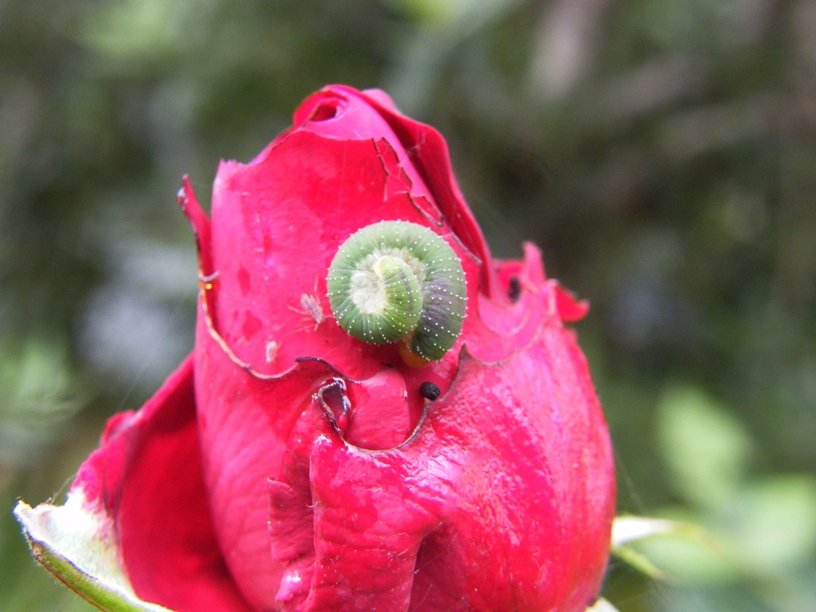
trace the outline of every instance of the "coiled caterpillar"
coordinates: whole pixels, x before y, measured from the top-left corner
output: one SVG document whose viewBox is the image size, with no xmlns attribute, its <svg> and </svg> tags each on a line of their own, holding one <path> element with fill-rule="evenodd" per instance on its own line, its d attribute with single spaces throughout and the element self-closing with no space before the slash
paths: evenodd
<svg viewBox="0 0 816 612">
<path fill-rule="evenodd" d="M 365 342 L 376 344 L 386 344 L 403 340 L 412 352 L 427 360 L 439 361 L 455 343 L 461 331 L 466 311 L 466 283 L 461 262 L 450 246 L 438 235 L 421 225 L 402 221 L 383 221 L 366 227 L 353 234 L 339 249 L 330 266 L 327 280 L 328 298 L 336 321 L 347 333 Z"/>
</svg>

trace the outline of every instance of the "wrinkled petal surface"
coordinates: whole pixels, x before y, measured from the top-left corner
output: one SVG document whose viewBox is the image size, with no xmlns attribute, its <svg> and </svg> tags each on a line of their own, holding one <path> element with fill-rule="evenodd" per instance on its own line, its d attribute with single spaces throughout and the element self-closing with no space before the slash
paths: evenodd
<svg viewBox="0 0 816 612">
<path fill-rule="evenodd" d="M 558 286 L 542 278 L 537 252 L 530 247 L 528 263 L 516 269 L 535 289 L 537 320 L 516 328 L 524 337 L 524 347 L 505 362 L 488 365 L 464 353 L 447 394 L 428 405 L 416 431 L 401 446 L 366 450 L 351 442 L 349 425 L 357 408 L 374 399 L 398 406 L 403 387 L 391 381 L 384 396 L 376 395 L 382 375 L 399 379 L 398 370 L 389 368 L 369 379 L 356 382 L 318 359 L 302 362 L 285 375 L 263 379 L 233 363 L 201 318 L 198 355 L 202 381 L 229 370 L 219 386 L 201 385 L 197 395 L 208 417 L 202 436 L 209 458 L 230 458 L 210 466 L 211 497 L 220 532 L 225 549 L 241 551 L 227 559 L 242 589 L 257 607 L 277 605 L 286 610 L 496 610 L 583 610 L 598 591 L 607 557 L 614 504 L 614 477 L 609 439 L 583 356 L 558 316 Z M 269 524 L 269 538 L 244 539 L 233 526 L 237 509 L 244 513 L 243 529 L 257 535 Z M 273 564 L 258 565 L 271 544 Z M 248 473 L 253 485 L 248 494 L 241 484 Z M 217 436 L 215 431 L 230 429 L 230 437 Z M 266 499 L 255 488 L 263 481 Z M 263 452 L 237 450 L 263 446 Z M 245 421 L 236 415 L 254 415 Z"/>
</svg>

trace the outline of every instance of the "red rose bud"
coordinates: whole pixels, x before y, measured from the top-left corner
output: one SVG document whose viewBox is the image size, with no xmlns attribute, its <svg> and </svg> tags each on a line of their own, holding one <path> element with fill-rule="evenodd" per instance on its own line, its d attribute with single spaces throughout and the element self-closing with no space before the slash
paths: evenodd
<svg viewBox="0 0 816 612">
<path fill-rule="evenodd" d="M 83 465 L 70 494 L 113 529 L 121 567 L 139 598 L 179 611 L 286 610 L 539 610 L 584 611 L 599 591 L 609 551 L 615 488 L 612 453 L 607 430 L 584 357 L 565 323 L 581 318 L 588 309 L 545 276 L 539 251 L 527 243 L 521 261 L 494 261 L 453 177 L 445 142 L 436 130 L 400 115 L 384 93 L 332 85 L 308 98 L 294 115 L 294 125 L 250 163 L 222 162 L 214 183 L 211 220 L 202 212 L 187 180 L 179 197 L 196 235 L 202 284 L 194 353 L 141 410 L 112 418 L 99 448 Z"/>
</svg>

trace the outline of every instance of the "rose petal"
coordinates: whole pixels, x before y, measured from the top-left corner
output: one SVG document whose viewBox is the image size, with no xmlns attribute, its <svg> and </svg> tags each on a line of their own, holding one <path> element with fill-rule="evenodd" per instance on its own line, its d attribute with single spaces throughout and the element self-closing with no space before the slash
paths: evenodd
<svg viewBox="0 0 816 612">
<path fill-rule="evenodd" d="M 344 444 L 334 436 L 319 436 L 314 441 L 311 452 L 310 477 L 314 505 L 315 537 L 315 565 L 313 581 L 304 610 L 408 610 L 417 562 L 417 554 L 423 538 L 438 522 L 439 502 L 435 508 L 428 495 L 433 483 L 417 487 L 417 473 L 403 462 L 398 452 L 379 454 L 358 451 Z"/>
<path fill-rule="evenodd" d="M 611 450 L 603 418 L 592 388 L 581 382 L 587 366 L 568 333 L 556 326 L 544 326 L 537 344 L 501 365 L 486 366 L 466 357 L 448 396 L 434 404 L 420 435 L 405 449 L 425 461 L 443 460 L 442 482 L 452 481 L 457 510 L 426 541 L 418 561 L 414 592 L 417 602 L 427 596 L 428 609 L 451 609 L 460 593 L 465 593 L 474 609 L 549 609 L 560 602 L 558 610 L 582 610 L 597 592 L 608 553 L 608 535 L 614 513 L 614 473 L 610 462 Z M 435 453 L 431 432 L 445 442 Z M 461 538 L 462 533 L 479 534 L 479 538 Z"/>
<path fill-rule="evenodd" d="M 290 558 L 274 546 L 285 548 L 288 543 L 272 542 L 270 530 L 297 531 L 298 525 L 270 526 L 270 507 L 280 489 L 268 483 L 277 481 L 293 488 L 301 483 L 298 447 L 312 438 L 304 433 L 327 425 L 321 414 L 305 408 L 312 406 L 314 393 L 336 373 L 323 362 L 311 361 L 302 363 L 283 376 L 261 378 L 236 364 L 211 333 L 201 309 L 197 326 L 196 374 L 196 395 L 199 405 L 199 426 L 205 476 L 215 528 L 227 562 L 242 592 L 255 609 L 270 607 L 276 599 L 280 583 Z M 299 423 L 305 411 L 312 421 Z M 297 513 L 286 516 L 297 523 Z"/>
<path fill-rule="evenodd" d="M 452 169 L 447 143 L 440 133 L 430 126 L 414 120 L 401 114 L 385 92 L 378 90 L 366 90 L 363 94 L 366 100 L 386 120 L 404 148 L 408 153 L 413 166 L 431 190 L 430 195 L 452 228 L 454 233 L 464 245 L 482 264 L 481 291 L 496 299 L 499 290 L 490 265 L 491 259 L 489 248 L 475 218 L 466 203 Z M 352 94 L 356 91 L 345 86 L 334 86 L 331 88 Z"/>
<path fill-rule="evenodd" d="M 326 358 L 352 378 L 365 379 L 382 369 L 382 363 L 400 363 L 396 346 L 374 346 L 351 338 L 330 316 L 325 280 L 330 263 L 339 245 L 358 229 L 384 219 L 399 219 L 429 226 L 429 221 L 412 201 L 412 193 L 391 191 L 389 179 L 400 169 L 394 157 L 382 158 L 377 141 L 370 139 L 334 140 L 305 129 L 292 131 L 247 167 L 230 161 L 220 167 L 213 197 L 212 256 L 217 272 L 215 327 L 235 355 L 261 373 L 280 373 L 290 369 L 298 357 Z M 274 359 L 269 361 L 267 348 L 271 342 L 277 343 Z M 468 255 L 454 242 L 462 259 Z"/>
<path fill-rule="evenodd" d="M 82 466 L 70 491 L 82 493 L 90 504 L 99 503 L 114 521 L 119 541 L 121 559 L 135 591 L 140 598 L 180 612 L 205 610 L 222 611 L 248 610 L 226 567 L 214 534 L 202 475 L 193 389 L 193 363 L 191 357 L 172 375 L 150 401 L 138 412 L 118 415 L 111 419 L 101 445 Z"/>
<path fill-rule="evenodd" d="M 589 303 L 585 300 L 579 300 L 569 291 L 559 285 L 556 289 L 556 301 L 559 315 L 565 322 L 574 322 L 583 319 L 588 313 L 590 308 Z"/>
<path fill-rule="evenodd" d="M 300 482 L 308 474 L 314 518 L 314 566 L 311 588 L 298 591 L 304 609 L 373 609 L 380 605 L 390 610 L 411 610 L 497 609 L 584 611 L 598 591 L 608 553 L 614 505 L 614 475 L 610 462 L 611 451 L 604 421 L 592 389 L 575 381 L 585 374 L 586 365 L 567 331 L 553 325 L 541 327 L 537 343 L 502 365 L 485 365 L 465 355 L 450 393 L 433 404 L 417 435 L 401 447 L 385 451 L 361 451 L 343 443 L 338 432 L 314 429 L 310 442 L 304 441 L 296 452 L 309 456 L 308 466 L 301 458 Z M 542 372 L 542 361 L 552 364 Z"/>
<path fill-rule="evenodd" d="M 396 369 L 386 369 L 371 378 L 360 382 L 352 382 L 348 384 L 350 411 L 348 428 L 345 434 L 345 439 L 348 443 L 365 449 L 382 450 L 393 448 L 407 440 L 416 424 L 412 419 L 407 405 L 408 397 L 403 376 Z M 414 400 L 421 404 L 419 394 L 414 394 Z"/>
</svg>

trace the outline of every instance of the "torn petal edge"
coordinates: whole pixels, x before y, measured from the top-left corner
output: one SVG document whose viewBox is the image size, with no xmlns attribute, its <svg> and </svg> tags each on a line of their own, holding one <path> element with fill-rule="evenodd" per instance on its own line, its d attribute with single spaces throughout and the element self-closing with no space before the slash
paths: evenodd
<svg viewBox="0 0 816 612">
<path fill-rule="evenodd" d="M 570 323 L 579 321 L 587 315 L 590 309 L 589 301 L 579 299 L 570 291 L 559 284 L 555 286 L 556 294 L 556 302 L 558 313 L 562 321 Z"/>
</svg>

